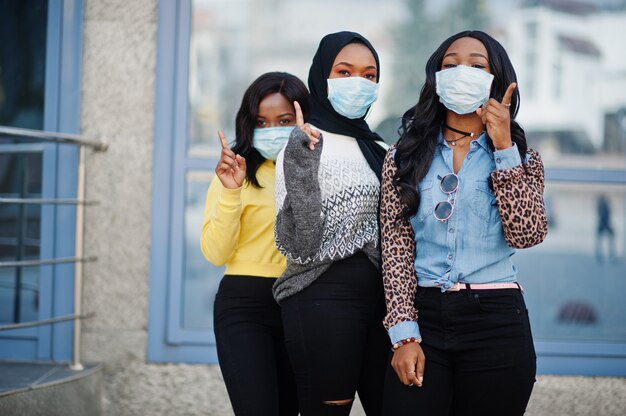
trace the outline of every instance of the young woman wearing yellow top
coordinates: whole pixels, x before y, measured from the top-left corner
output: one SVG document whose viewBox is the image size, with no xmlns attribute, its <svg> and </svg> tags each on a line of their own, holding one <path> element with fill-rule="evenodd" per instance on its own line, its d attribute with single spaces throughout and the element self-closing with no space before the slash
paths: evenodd
<svg viewBox="0 0 626 416">
<path fill-rule="evenodd" d="M 285 349 L 280 310 L 272 295 L 272 285 L 285 269 L 285 259 L 277 250 L 274 241 L 274 224 L 276 212 L 274 199 L 275 163 L 276 156 L 285 144 L 296 121 L 293 102 L 298 101 L 306 117 L 309 107 L 309 94 L 304 84 L 296 77 L 287 73 L 273 72 L 260 76 L 246 91 L 236 118 L 236 138 L 234 147 L 230 149 L 222 131 L 218 132 L 222 147 L 221 157 L 215 170 L 216 175 L 209 188 L 207 195 L 201 241 L 202 252 L 207 260 L 216 265 L 226 265 L 226 271 L 216 296 L 214 307 L 214 325 L 219 363 L 235 415 L 298 415 L 295 382 Z"/>
</svg>

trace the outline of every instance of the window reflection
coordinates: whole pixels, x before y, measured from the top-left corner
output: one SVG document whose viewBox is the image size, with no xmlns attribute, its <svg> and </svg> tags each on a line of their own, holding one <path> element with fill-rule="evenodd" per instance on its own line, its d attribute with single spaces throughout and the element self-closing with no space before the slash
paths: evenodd
<svg viewBox="0 0 626 416">
<path fill-rule="evenodd" d="M 0 261 L 14 261 L 38 259 L 40 252 L 40 229 L 41 209 L 40 205 L 11 204 L 0 203 Z M 15 267 L 13 268 L 0 268 L 0 322 L 22 322 L 36 319 L 39 303 L 39 267 Z M 9 153 L 5 143 L 3 152 L 2 138 L 0 138 L 0 198 L 41 198 L 41 153 L 37 151 L 33 152 L 18 151 Z"/>
<path fill-rule="evenodd" d="M 43 129 L 43 118 L 46 46 L 47 12 L 47 0 L 10 0 L 0 2 L 0 125 L 38 129 Z"/>
<path fill-rule="evenodd" d="M 0 126 L 20 127 L 34 129 L 43 129 L 47 16 L 48 0 L 10 0 L 0 2 Z M 0 198 L 35 198 L 41 196 L 41 179 L 42 157 L 38 146 L 17 144 L 8 137 L 0 137 Z M 17 261 L 39 258 L 41 206 L 36 205 L 0 204 L 0 261 Z M 22 322 L 36 319 L 39 305 L 39 267 L 19 267 L 15 268 L 0 268 L 0 322 Z"/>
<path fill-rule="evenodd" d="M 183 291 L 184 300 L 182 304 L 183 311 L 182 326 L 188 329 L 213 329 L 213 302 L 219 283 L 224 272 L 224 267 L 215 267 L 205 260 L 200 250 L 200 241 L 206 192 L 214 174 L 206 172 L 190 172 L 187 176 L 187 193 L 185 215 L 185 253 Z"/>
<path fill-rule="evenodd" d="M 245 87 L 261 73 L 271 70 L 286 70 L 305 80 L 314 50 L 323 34 L 346 29 L 362 32 L 376 46 L 381 58 L 380 97 L 367 121 L 387 142 L 396 142 L 400 116 L 417 101 L 427 59 L 445 37 L 467 28 L 486 29 L 505 46 L 517 71 L 522 104 L 518 119 L 526 130 L 529 146 L 541 152 L 549 179 L 554 171 L 567 172 L 546 184 L 546 201 L 550 224 L 548 239 L 538 247 L 518 251 L 514 258 L 526 293 L 536 340 L 545 340 L 626 342 L 626 330 L 619 319 L 626 315 L 626 305 L 617 298 L 620 284 L 626 274 L 626 55 L 620 51 L 626 19 L 626 6 L 620 2 L 599 1 L 587 6 L 579 2 L 472 0 L 427 1 L 411 0 L 349 0 L 339 3 L 329 0 L 303 0 L 296 2 L 284 0 L 193 0 L 189 77 L 188 158 L 217 159 L 220 150 L 215 132 L 220 127 L 234 140 L 234 118 Z M 202 211 L 210 174 L 188 176 L 186 232 L 185 325 L 211 328 L 212 300 L 222 272 L 205 262 L 198 247 Z M 586 180 L 584 172 L 593 172 L 594 180 Z"/>
<path fill-rule="evenodd" d="M 262 73 L 276 70 L 289 72 L 306 81 L 313 54 L 323 34 L 344 30 L 362 32 L 376 47 L 384 66 L 380 97 L 368 119 L 373 128 L 391 112 L 383 104 L 395 78 L 392 74 L 394 27 L 406 17 L 406 3 L 401 0 L 348 0 L 341 2 L 325 0 L 233 0 L 192 0 L 188 98 L 189 105 L 188 128 L 188 157 L 217 158 L 220 150 L 216 130 L 221 128 L 230 140 L 234 140 L 234 119 L 246 87 Z M 453 16 L 459 16 L 461 11 L 452 11 Z"/>
<path fill-rule="evenodd" d="M 519 269 L 520 280 L 526 291 L 526 298 L 531 315 L 534 335 L 537 340 L 575 341 L 580 340 L 616 342 L 626 342 L 626 327 L 622 324 L 626 311 L 619 288 L 626 275 L 625 246 L 626 232 L 626 185 L 548 183 L 546 193 L 549 222 L 549 233 L 546 241 L 537 247 L 517 252 L 513 258 Z"/>
</svg>

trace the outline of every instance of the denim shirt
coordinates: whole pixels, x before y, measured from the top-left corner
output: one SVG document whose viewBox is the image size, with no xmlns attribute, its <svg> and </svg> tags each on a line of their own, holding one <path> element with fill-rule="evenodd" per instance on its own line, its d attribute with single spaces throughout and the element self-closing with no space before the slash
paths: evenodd
<svg viewBox="0 0 626 416">
<path fill-rule="evenodd" d="M 514 250 L 506 244 L 494 193 L 489 186 L 488 179 L 492 171 L 509 169 L 521 164 L 521 159 L 515 143 L 511 148 L 493 151 L 488 147 L 486 133 L 470 143 L 470 148 L 457 175 L 459 179 L 458 190 L 449 197 L 454 199 L 454 208 L 451 216 L 445 223 L 436 219 L 433 211 L 437 203 L 448 200 L 448 196 L 440 188 L 441 178 L 453 171 L 453 151 L 440 133 L 438 143 L 430 169 L 419 185 L 420 203 L 417 213 L 410 221 L 415 234 L 416 250 L 414 265 L 419 287 L 441 287 L 442 292 L 457 283 L 488 283 L 515 282 L 517 271 L 511 260 Z M 402 322 L 388 329 L 392 341 L 412 337 L 421 338 L 417 322 Z"/>
</svg>

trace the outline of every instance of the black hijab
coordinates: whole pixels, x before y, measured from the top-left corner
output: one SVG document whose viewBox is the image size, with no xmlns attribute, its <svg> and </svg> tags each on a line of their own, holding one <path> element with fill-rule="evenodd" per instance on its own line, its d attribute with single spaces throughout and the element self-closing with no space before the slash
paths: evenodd
<svg viewBox="0 0 626 416">
<path fill-rule="evenodd" d="M 377 83 L 380 76 L 380 68 L 378 55 L 370 42 L 358 33 L 344 31 L 327 35 L 321 40 L 317 51 L 313 58 L 312 64 L 309 73 L 308 83 L 311 94 L 311 115 L 308 120 L 313 125 L 327 131 L 356 138 L 360 149 L 371 168 L 380 180 L 383 162 L 386 152 L 376 141 L 384 141 L 381 137 L 370 129 L 363 117 L 356 119 L 350 119 L 341 115 L 335 111 L 327 97 L 327 80 L 331 71 L 334 60 L 343 47 L 352 43 L 360 43 L 366 46 L 372 53 L 375 58 L 378 76 Z"/>
</svg>

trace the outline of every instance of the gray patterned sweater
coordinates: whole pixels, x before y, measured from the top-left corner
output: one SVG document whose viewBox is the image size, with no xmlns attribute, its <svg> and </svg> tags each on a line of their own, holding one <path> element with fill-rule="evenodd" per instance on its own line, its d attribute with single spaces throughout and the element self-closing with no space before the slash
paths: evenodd
<svg viewBox="0 0 626 416">
<path fill-rule="evenodd" d="M 287 268 L 274 285 L 273 294 L 278 302 L 304 289 L 328 269 L 333 262 L 349 257 L 358 251 L 363 251 L 376 266 L 380 267 L 378 211 L 380 183 L 359 149 L 355 138 L 322 131 L 322 137 L 312 152 L 308 147 L 308 137 L 299 129 L 295 127 L 286 146 L 276 160 L 276 199 L 277 215 L 275 227 L 275 238 L 278 250 L 287 257 Z"/>
</svg>

